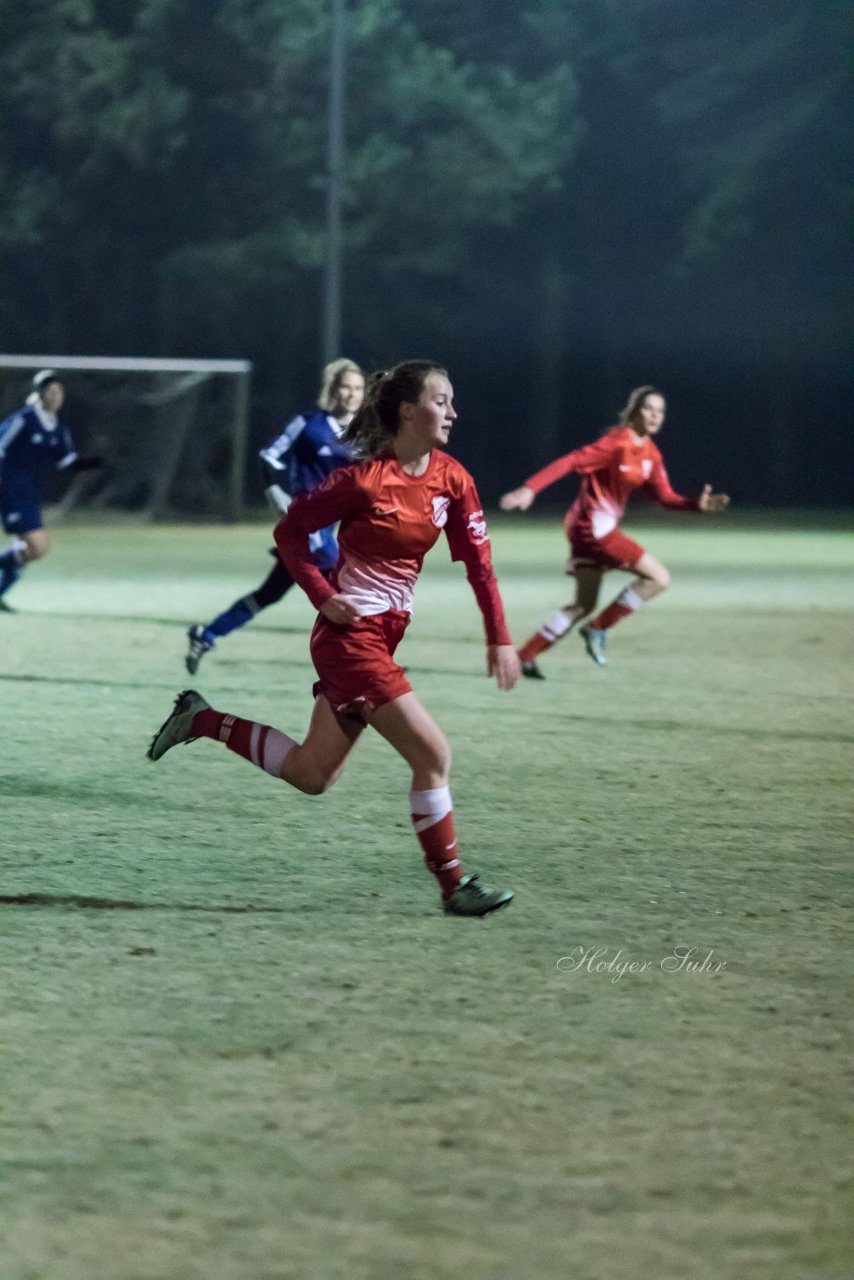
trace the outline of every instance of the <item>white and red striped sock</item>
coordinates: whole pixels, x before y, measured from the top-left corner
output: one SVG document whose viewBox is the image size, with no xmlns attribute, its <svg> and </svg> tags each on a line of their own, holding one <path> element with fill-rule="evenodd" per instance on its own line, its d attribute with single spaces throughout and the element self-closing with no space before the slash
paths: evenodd
<svg viewBox="0 0 854 1280">
<path fill-rule="evenodd" d="M 538 655 L 551 647 L 571 630 L 573 624 L 563 610 L 556 610 L 525 643 L 519 651 L 519 656 L 522 661 L 533 661 Z"/>
<path fill-rule="evenodd" d="M 459 862 L 453 822 L 451 793 L 448 786 L 420 791 L 410 790 L 410 807 L 414 829 L 423 851 L 427 868 L 437 878 L 444 898 L 448 898 L 462 879 L 462 869 Z"/>
<path fill-rule="evenodd" d="M 192 726 L 192 737 L 207 737 L 224 742 L 228 748 L 275 777 L 281 778 L 284 762 L 297 742 L 275 728 L 208 708 L 194 715 Z"/>
<path fill-rule="evenodd" d="M 604 609 L 589 625 L 592 629 L 605 630 L 611 627 L 624 618 L 628 616 L 645 602 L 631 586 L 627 586 L 620 593 L 613 602 Z"/>
</svg>

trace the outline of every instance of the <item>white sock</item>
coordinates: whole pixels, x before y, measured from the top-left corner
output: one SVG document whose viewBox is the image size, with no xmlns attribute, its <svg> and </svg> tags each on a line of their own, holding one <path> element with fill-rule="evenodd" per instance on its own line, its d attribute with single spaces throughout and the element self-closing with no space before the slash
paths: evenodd
<svg viewBox="0 0 854 1280">
<path fill-rule="evenodd" d="M 276 778 L 281 778 L 281 771 L 286 758 L 297 743 L 287 735 L 269 726 L 262 740 L 262 726 L 255 722 L 250 737 L 250 760 Z"/>
<path fill-rule="evenodd" d="M 630 585 L 624 588 L 622 592 L 618 595 L 616 602 L 633 611 L 639 608 L 644 602 L 643 598 L 639 596 L 635 589 Z"/>
<path fill-rule="evenodd" d="M 562 610 L 557 610 L 539 627 L 538 633 L 552 644 L 565 635 L 571 628 L 573 624 Z"/>
<path fill-rule="evenodd" d="M 409 794 L 410 806 L 410 811 L 413 817 L 418 819 L 414 823 L 414 829 L 417 833 L 435 824 L 452 811 L 453 807 L 450 790 L 448 786 L 420 791 L 411 790 Z"/>
</svg>

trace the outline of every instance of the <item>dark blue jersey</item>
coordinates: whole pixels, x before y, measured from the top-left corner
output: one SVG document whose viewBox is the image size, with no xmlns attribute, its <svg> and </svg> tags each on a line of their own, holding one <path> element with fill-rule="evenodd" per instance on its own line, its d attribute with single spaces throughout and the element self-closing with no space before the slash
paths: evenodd
<svg viewBox="0 0 854 1280">
<path fill-rule="evenodd" d="M 0 489 L 5 503 L 11 501 L 17 504 L 37 503 L 39 499 L 41 470 L 46 462 L 51 461 L 60 469 L 68 467 L 78 458 L 70 432 L 60 424 L 56 416 L 48 413 L 37 403 L 26 405 L 0 423 Z"/>
<path fill-rule="evenodd" d="M 297 416 L 289 422 L 285 428 L 260 454 L 263 461 L 275 474 L 280 484 L 291 496 L 315 489 L 337 468 L 352 461 L 354 456 L 341 438 L 345 430 L 332 415 L 322 410 L 316 410 L 310 414 Z"/>
</svg>

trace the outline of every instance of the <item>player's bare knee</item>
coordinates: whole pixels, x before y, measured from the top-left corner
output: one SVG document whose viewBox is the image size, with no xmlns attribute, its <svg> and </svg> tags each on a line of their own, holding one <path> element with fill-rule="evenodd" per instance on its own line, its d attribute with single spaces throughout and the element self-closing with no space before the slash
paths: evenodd
<svg viewBox="0 0 854 1280">
<path fill-rule="evenodd" d="M 299 779 L 295 784 L 300 791 L 309 796 L 319 796 L 328 791 L 340 775 L 340 769 L 330 772 L 319 772 L 311 774 Z"/>
<path fill-rule="evenodd" d="M 422 736 L 415 746 L 406 753 L 407 761 L 416 773 L 426 772 L 447 777 L 451 767 L 452 754 L 450 745 L 438 728 L 436 732 Z"/>
<path fill-rule="evenodd" d="M 413 789 L 418 790 L 425 790 L 448 785 L 451 761 L 451 754 L 450 749 L 442 750 L 437 748 L 432 750 L 423 750 L 408 756 L 408 762 L 412 770 L 413 778 Z"/>
<path fill-rule="evenodd" d="M 651 599 L 666 590 L 670 584 L 671 579 L 670 574 L 666 567 L 657 563 L 654 563 L 641 572 L 638 582 L 638 588 L 642 597 L 646 599 Z"/>
<path fill-rule="evenodd" d="M 36 561 L 46 556 L 49 550 L 49 543 L 48 538 L 44 537 L 29 537 L 24 539 L 23 558 L 27 563 Z"/>
<path fill-rule="evenodd" d="M 280 776 L 283 781 L 306 795 L 315 796 L 323 794 L 333 785 L 343 770 L 343 762 L 327 762 L 313 758 L 305 750 L 304 746 L 297 746 L 285 759 Z"/>
</svg>

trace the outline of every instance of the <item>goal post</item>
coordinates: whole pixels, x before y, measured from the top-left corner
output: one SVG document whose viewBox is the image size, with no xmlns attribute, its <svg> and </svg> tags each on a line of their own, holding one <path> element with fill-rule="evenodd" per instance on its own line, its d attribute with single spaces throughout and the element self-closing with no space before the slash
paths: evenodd
<svg viewBox="0 0 854 1280">
<path fill-rule="evenodd" d="M 52 368 L 65 382 L 68 399 L 64 417 L 84 451 L 102 453 L 106 464 L 102 474 L 85 473 L 72 481 L 57 509 L 61 515 L 74 508 L 131 510 L 150 520 L 183 515 L 205 516 L 236 521 L 244 515 L 244 483 L 247 460 L 252 363 L 245 360 L 174 359 L 0 354 L 0 417 L 5 417 L 25 402 L 33 371 Z"/>
</svg>

